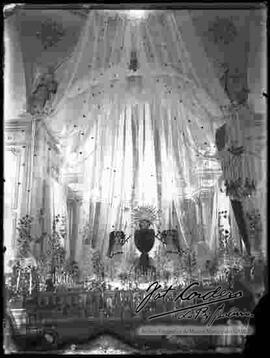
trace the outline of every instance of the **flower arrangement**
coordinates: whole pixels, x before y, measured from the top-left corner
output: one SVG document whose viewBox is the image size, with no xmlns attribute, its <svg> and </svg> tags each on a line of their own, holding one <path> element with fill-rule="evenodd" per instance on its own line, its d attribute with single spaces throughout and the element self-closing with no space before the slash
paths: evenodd
<svg viewBox="0 0 270 358">
<path fill-rule="evenodd" d="M 63 266 L 65 261 L 65 251 L 62 245 L 63 231 L 61 234 L 58 230 L 57 224 L 59 223 L 60 219 L 60 215 L 56 215 L 53 221 L 53 226 L 52 233 L 53 234 L 48 236 L 48 248 L 46 254 L 50 268 L 50 273 L 54 273 L 54 277 L 58 270 L 59 271 L 63 270 Z M 54 279 L 55 281 L 55 276 Z"/>
<path fill-rule="evenodd" d="M 44 290 L 46 285 L 46 281 L 48 274 L 53 275 L 54 282 L 59 281 L 59 279 L 64 270 L 65 252 L 61 241 L 65 235 L 65 232 L 63 222 L 63 218 L 58 215 L 54 218 L 53 224 L 52 235 L 46 235 L 48 240 L 47 242 L 48 246 L 47 252 L 42 255 L 37 259 L 35 259 L 31 251 L 31 243 L 44 239 L 44 232 L 39 239 L 34 239 L 31 235 L 31 231 L 33 218 L 28 215 L 26 215 L 19 220 L 17 229 L 19 234 L 16 241 L 17 251 L 17 257 L 15 261 L 12 265 L 12 276 L 9 282 L 9 290 L 18 296 L 22 295 L 31 294 L 37 290 Z M 59 229 L 59 224 L 62 227 Z"/>
<path fill-rule="evenodd" d="M 31 295 L 38 287 L 37 263 L 31 252 L 31 244 L 35 239 L 31 235 L 32 222 L 33 218 L 27 215 L 19 219 L 17 228 L 18 234 L 16 241 L 16 260 L 11 262 L 12 272 L 11 276 L 7 282 L 7 286 L 9 293 L 12 297 L 17 297 L 24 296 L 29 294 Z"/>
<path fill-rule="evenodd" d="M 123 272 L 119 274 L 119 278 L 121 282 L 122 285 L 125 286 L 126 286 L 127 283 L 129 278 L 127 273 Z"/>
<path fill-rule="evenodd" d="M 77 262 L 69 259 L 65 262 L 64 271 L 66 273 L 75 281 L 78 281 L 79 277 L 79 267 Z"/>
<path fill-rule="evenodd" d="M 33 240 L 31 236 L 31 232 L 32 222 L 33 218 L 32 218 L 28 215 L 27 215 L 19 219 L 19 223 L 17 229 L 17 230 L 19 234 L 16 240 L 17 252 L 17 257 L 20 258 L 24 258 L 30 255 L 31 253 L 30 245 Z"/>
<path fill-rule="evenodd" d="M 97 278 L 98 279 L 103 280 L 104 278 L 104 262 L 103 264 L 101 253 L 97 250 L 93 252 L 92 258 L 93 272 Z"/>
</svg>

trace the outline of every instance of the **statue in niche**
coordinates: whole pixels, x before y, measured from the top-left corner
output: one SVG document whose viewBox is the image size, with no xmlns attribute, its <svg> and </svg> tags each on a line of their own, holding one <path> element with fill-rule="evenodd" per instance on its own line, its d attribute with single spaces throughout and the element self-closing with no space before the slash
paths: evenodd
<svg viewBox="0 0 270 358">
<path fill-rule="evenodd" d="M 54 74 L 52 69 L 48 69 L 46 73 L 39 75 L 33 88 L 31 95 L 29 99 L 29 110 L 32 115 L 40 114 L 45 111 L 45 106 L 52 102 L 52 100 L 57 90 L 57 83 L 54 78 Z"/>
<path fill-rule="evenodd" d="M 230 191 L 226 190 L 226 195 L 229 196 L 235 218 L 236 220 L 240 235 L 242 237 L 247 253 L 250 257 L 251 253 L 249 235 L 244 210 L 243 201 L 245 197 L 242 195 L 235 195 Z M 225 124 L 216 130 L 215 141 L 218 151 L 221 152 L 227 149 L 227 145 L 229 138 L 226 124 Z M 239 147 L 237 148 L 233 148 L 229 151 L 233 156 L 240 155 L 244 151 L 243 147 Z M 225 169 L 223 162 L 221 161 L 222 168 L 223 172 L 223 176 L 225 176 Z M 226 184 L 226 178 L 224 178 L 225 182 Z"/>
<path fill-rule="evenodd" d="M 249 91 L 247 87 L 247 75 L 244 73 L 240 73 L 240 71 L 236 68 L 235 70 L 231 70 L 227 64 L 223 64 L 224 66 L 224 72 L 220 80 L 230 100 L 235 102 L 239 104 L 244 104 L 246 103 L 248 99 L 248 95 Z"/>
</svg>

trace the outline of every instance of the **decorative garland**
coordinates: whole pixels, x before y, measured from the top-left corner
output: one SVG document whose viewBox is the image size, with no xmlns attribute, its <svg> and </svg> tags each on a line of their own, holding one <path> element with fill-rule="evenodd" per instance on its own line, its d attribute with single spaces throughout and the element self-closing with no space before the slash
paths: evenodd
<svg viewBox="0 0 270 358">
<path fill-rule="evenodd" d="M 29 112 L 33 115 L 49 115 L 52 111 L 51 104 L 56 93 L 58 85 L 54 77 L 54 73 L 52 69 L 48 69 L 48 72 L 40 75 L 37 80 L 36 84 L 32 91 L 31 95 L 29 99 Z"/>
<path fill-rule="evenodd" d="M 93 272 L 96 276 L 98 280 L 99 279 L 104 280 L 105 273 L 104 272 L 104 265 L 101 254 L 99 251 L 95 251 L 92 256 Z"/>
<path fill-rule="evenodd" d="M 52 235 L 48 237 L 48 249 L 46 253 L 46 255 L 48 258 L 50 263 L 51 269 L 51 273 L 55 274 L 57 269 L 63 271 L 63 267 L 65 259 L 65 255 L 66 253 L 64 249 L 61 245 L 61 240 L 65 237 L 66 233 L 65 233 L 64 229 L 58 231 L 59 227 L 59 223 L 61 223 L 61 217 L 60 215 L 56 215 L 53 221 L 53 226 Z"/>
<path fill-rule="evenodd" d="M 48 239 L 48 251 L 37 260 L 32 256 L 30 244 L 34 241 L 36 242 L 44 239 L 44 232 L 39 239 L 32 239 L 31 232 L 33 218 L 27 215 L 19 219 L 19 224 L 17 228 L 19 234 L 16 241 L 17 253 L 17 259 L 13 265 L 11 278 L 8 282 L 8 289 L 12 296 L 24 296 L 28 294 L 32 295 L 35 291 L 46 289 L 46 280 L 48 280 L 48 275 L 53 277 L 54 284 L 61 280 L 61 275 L 64 275 L 65 251 L 61 244 L 61 240 L 66 236 L 65 227 L 65 218 L 58 215 L 56 215 L 53 221 L 52 235 L 47 235 Z"/>
<path fill-rule="evenodd" d="M 31 232 L 32 222 L 33 218 L 32 218 L 28 215 L 27 215 L 19 219 L 19 223 L 17 228 L 19 235 L 16 240 L 17 257 L 19 258 L 23 258 L 27 257 L 31 255 L 31 252 L 30 245 L 33 240 L 31 236 Z"/>
</svg>

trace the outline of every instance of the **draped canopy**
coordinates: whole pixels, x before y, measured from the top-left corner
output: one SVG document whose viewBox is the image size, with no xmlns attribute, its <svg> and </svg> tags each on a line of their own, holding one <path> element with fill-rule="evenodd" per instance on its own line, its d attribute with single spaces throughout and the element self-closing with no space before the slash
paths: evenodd
<svg viewBox="0 0 270 358">
<path fill-rule="evenodd" d="M 106 252 L 108 233 L 115 228 L 121 229 L 130 234 L 133 230 L 130 217 L 134 206 L 148 204 L 160 209 L 160 217 L 157 226 L 165 228 L 178 226 L 183 245 L 190 245 L 190 229 L 185 222 L 185 198 L 191 198 L 206 185 L 202 180 L 205 170 L 211 173 L 207 185 L 214 188 L 221 169 L 217 161 L 204 159 L 206 155 L 215 153 L 215 130 L 225 122 L 225 109 L 229 101 L 214 74 L 210 63 L 196 36 L 189 13 L 185 11 L 155 11 L 138 20 L 131 19 L 126 11 L 90 11 L 81 33 L 78 43 L 71 56 L 57 69 L 55 74 L 58 85 L 57 93 L 51 104 L 50 114 L 44 121 L 58 142 L 59 147 L 64 154 L 63 173 L 79 173 L 73 189 L 79 188 L 82 194 L 84 214 L 81 218 L 81 226 L 88 224 L 93 244 Z"/>
<path fill-rule="evenodd" d="M 54 134 L 63 140 L 74 132 L 74 124 L 83 129 L 92 125 L 97 113 L 106 113 L 106 106 L 112 103 L 119 103 L 120 109 L 127 104 L 148 103 L 156 97 L 161 105 L 178 109 L 179 103 L 184 110 L 193 116 L 198 125 L 205 123 L 205 134 L 224 123 L 224 114 L 221 109 L 228 104 L 228 99 L 211 69 L 209 61 L 194 31 L 189 13 L 185 11 L 170 12 L 158 11 L 149 14 L 147 18 L 135 22 L 127 16 L 117 11 L 90 11 L 86 22 L 82 30 L 81 37 L 70 58 L 56 70 L 56 75 L 59 84 L 57 94 L 52 105 L 53 112 L 47 121 Z M 136 71 L 130 70 L 130 62 L 131 52 L 136 53 L 136 58 L 138 63 Z"/>
</svg>

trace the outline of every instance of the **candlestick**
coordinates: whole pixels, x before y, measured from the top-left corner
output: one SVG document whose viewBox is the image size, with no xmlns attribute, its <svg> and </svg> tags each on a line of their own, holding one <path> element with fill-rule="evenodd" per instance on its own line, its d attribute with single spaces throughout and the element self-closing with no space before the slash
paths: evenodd
<svg viewBox="0 0 270 358">
<path fill-rule="evenodd" d="M 30 280 L 29 285 L 29 293 L 31 296 L 32 292 L 32 271 L 30 267 L 30 273 L 29 282 Z"/>
<path fill-rule="evenodd" d="M 20 274 L 21 272 L 19 268 L 19 270 L 17 279 L 16 290 L 17 292 L 18 290 L 20 278 Z"/>
</svg>

